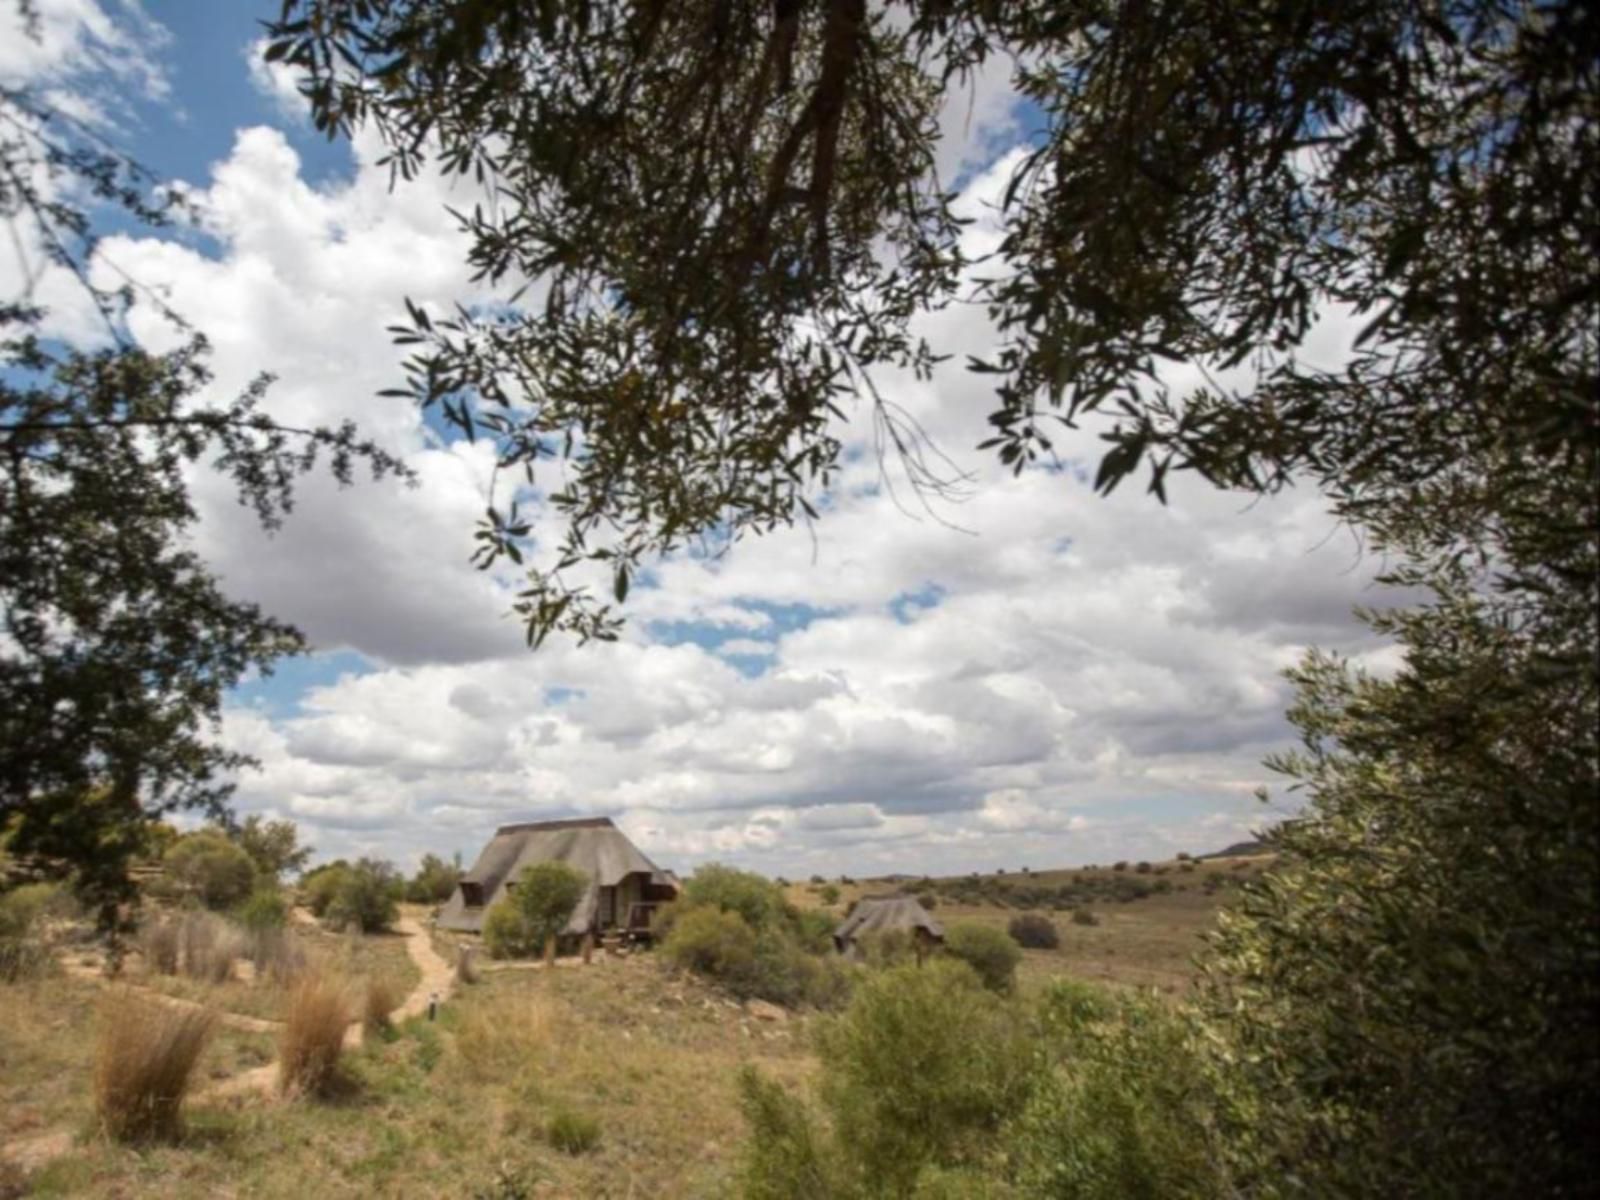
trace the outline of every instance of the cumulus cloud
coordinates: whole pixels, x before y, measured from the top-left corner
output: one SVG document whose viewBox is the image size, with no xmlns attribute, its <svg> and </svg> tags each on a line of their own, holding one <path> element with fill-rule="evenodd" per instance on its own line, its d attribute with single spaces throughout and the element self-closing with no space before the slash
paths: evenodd
<svg viewBox="0 0 1600 1200">
<path fill-rule="evenodd" d="M 224 736 L 264 765 L 240 780 L 240 808 L 295 818 L 324 855 L 376 853 L 411 862 L 424 850 L 473 852 L 501 820 L 610 813 L 665 863 L 683 868 L 719 856 L 785 875 L 943 871 L 1154 856 L 1234 841 L 1259 820 L 1260 754 L 1286 741 L 1284 668 L 1311 642 L 1381 655 L 1348 615 L 1351 603 L 1373 599 L 1372 572 L 1308 491 L 1252 502 L 1180 480 L 1165 508 L 1130 487 L 1100 499 L 1081 472 L 1100 452 L 1093 428 L 1062 440 L 1062 470 L 1012 477 L 975 449 L 992 399 L 987 382 L 953 367 L 928 383 L 888 375 L 882 386 L 923 424 L 969 480 L 970 500 L 922 512 L 879 466 L 865 404 L 843 431 L 850 458 L 817 526 L 744 542 L 717 560 L 681 556 L 662 563 L 628 600 L 633 623 L 619 644 L 526 651 L 507 612 L 517 580 L 473 570 L 466 559 L 493 468 L 486 449 L 441 440 L 410 405 L 375 395 L 399 379 L 399 355 L 385 332 L 406 298 L 438 306 L 480 300 L 464 264 L 465 243 L 444 210 L 462 185 L 431 176 L 391 193 L 374 144 L 358 138 L 350 180 L 312 186 L 280 131 L 246 128 L 208 179 L 188 181 L 203 238 L 118 237 L 106 249 L 212 340 L 219 392 L 240 388 L 263 369 L 277 376 L 268 407 L 296 425 L 353 419 L 415 466 L 418 487 L 305 483 L 295 517 L 269 538 L 221 480 L 197 473 L 198 547 L 233 591 L 300 625 L 322 651 L 354 650 L 372 665 L 310 688 L 280 714 L 239 706 L 227 712 Z M 994 203 L 1016 158 L 993 141 L 1013 134 L 1009 74 L 999 67 L 976 76 L 970 118 L 949 107 L 942 169 L 971 178 L 962 201 L 973 254 L 995 246 Z M 958 363 L 995 341 L 980 308 L 956 306 L 927 318 L 923 332 Z M 134 331 L 154 347 L 175 336 L 151 311 L 135 308 Z M 262 89 L 286 96 L 287 78 L 262 72 Z"/>
</svg>

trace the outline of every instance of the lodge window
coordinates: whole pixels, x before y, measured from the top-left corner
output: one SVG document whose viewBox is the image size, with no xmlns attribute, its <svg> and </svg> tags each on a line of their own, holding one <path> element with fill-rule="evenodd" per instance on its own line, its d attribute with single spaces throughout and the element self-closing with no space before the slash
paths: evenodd
<svg viewBox="0 0 1600 1200">
<path fill-rule="evenodd" d="M 483 903 L 482 887 L 481 883 L 462 881 L 461 886 L 464 903 L 470 907 L 481 907 Z"/>
</svg>

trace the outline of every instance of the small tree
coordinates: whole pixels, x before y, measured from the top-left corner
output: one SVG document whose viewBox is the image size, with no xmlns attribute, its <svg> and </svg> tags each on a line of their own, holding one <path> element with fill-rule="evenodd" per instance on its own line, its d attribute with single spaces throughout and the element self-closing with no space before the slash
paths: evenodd
<svg viewBox="0 0 1600 1200">
<path fill-rule="evenodd" d="M 274 881 L 280 880 L 286 873 L 302 870 L 313 852 L 312 847 L 299 844 L 297 826 L 290 820 L 264 820 L 258 813 L 246 817 L 237 830 L 233 840 L 249 855 L 259 874 Z"/>
<path fill-rule="evenodd" d="M 530 957 L 542 951 L 548 941 L 562 932 L 589 883 L 587 876 L 564 862 L 551 861 L 530 865 L 509 887 L 508 894 L 491 908 L 484 925 L 484 939 L 490 953 L 497 958 Z"/>
<path fill-rule="evenodd" d="M 167 872 L 171 878 L 198 898 L 206 907 L 216 910 L 230 908 L 244 901 L 253 891 L 256 881 L 256 868 L 249 855 L 218 829 L 206 829 L 181 837 L 167 853 L 164 860 Z"/>
<path fill-rule="evenodd" d="M 1059 945 L 1059 934 L 1054 924 L 1045 916 L 1035 913 L 1023 913 L 1013 918 L 1008 925 L 1008 934 L 1019 946 L 1037 949 L 1056 949 Z"/>
<path fill-rule="evenodd" d="M 381 860 L 364 858 L 339 874 L 337 887 L 323 915 L 326 922 L 336 928 L 357 928 L 366 933 L 382 931 L 398 918 L 397 902 L 403 890 L 401 878 L 392 864 Z"/>
<path fill-rule="evenodd" d="M 406 884 L 406 899 L 414 903 L 425 904 L 437 904 L 448 900 L 461 878 L 462 872 L 459 852 L 451 863 L 436 855 L 429 853 L 423 856 L 417 874 Z"/>
</svg>

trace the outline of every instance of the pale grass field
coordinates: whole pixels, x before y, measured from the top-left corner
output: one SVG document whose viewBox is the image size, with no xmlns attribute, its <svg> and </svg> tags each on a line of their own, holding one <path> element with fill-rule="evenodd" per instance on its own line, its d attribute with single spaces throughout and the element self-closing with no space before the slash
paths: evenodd
<svg viewBox="0 0 1600 1200">
<path fill-rule="evenodd" d="M 101 987 L 63 975 L 0 990 L 0 1144 L 65 1127 L 77 1138 L 70 1151 L 32 1175 L 30 1195 L 46 1197 L 434 1197 L 734 1197 L 733 1175 L 744 1130 L 737 1102 L 737 1075 L 745 1063 L 799 1087 L 815 1071 L 808 1031 L 820 1017 L 793 1014 L 784 1022 L 758 1021 L 705 985 L 670 970 L 657 955 L 639 954 L 565 969 L 496 971 L 455 992 L 434 1023 L 416 1019 L 346 1055 L 343 1085 L 332 1100 L 288 1102 L 256 1094 L 205 1095 L 208 1083 L 272 1060 L 273 1037 L 220 1028 L 200 1067 L 202 1093 L 187 1105 L 188 1133 L 177 1146 L 127 1150 L 92 1134 L 90 1080 Z M 1024 992 L 1062 975 L 1180 995 L 1193 977 L 1192 957 L 1235 881 L 1258 872 L 1265 860 L 1210 861 L 1162 873 L 1179 890 L 1124 903 L 1096 903 L 1097 926 L 1073 925 L 1070 911 L 1049 912 L 1063 943 L 1054 951 L 1026 951 L 1020 973 Z M 319 957 L 340 955 L 349 974 L 383 973 L 409 989 L 418 977 L 399 938 L 342 939 L 305 929 L 301 934 Z M 570 1156 L 547 1143 L 547 1123 L 563 1109 L 597 1121 L 600 1140 L 590 1152 Z M 203 996 L 227 1009 L 274 1014 L 273 1003 L 251 984 L 234 982 Z M 1004 928 L 1015 910 L 940 902 L 934 913 L 941 921 L 976 920 Z M 866 880 L 843 888 L 837 916 L 854 896 L 916 885 Z M 795 903 L 821 908 L 813 886 L 802 883 L 788 888 Z M 1210 895 L 1201 886 L 1207 874 L 1227 875 L 1230 885 Z M 1047 872 L 1028 877 L 1038 884 L 1070 881 L 1074 872 Z M 453 962 L 451 940 L 435 937 L 434 945 Z"/>
</svg>

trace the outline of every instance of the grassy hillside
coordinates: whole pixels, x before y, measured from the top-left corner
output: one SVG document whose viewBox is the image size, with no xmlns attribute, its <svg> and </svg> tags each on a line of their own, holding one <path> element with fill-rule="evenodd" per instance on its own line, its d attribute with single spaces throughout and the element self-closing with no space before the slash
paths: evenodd
<svg viewBox="0 0 1600 1200">
<path fill-rule="evenodd" d="M 177 1145 L 128 1148 L 94 1132 L 91 1086 L 96 1041 L 112 1012 L 80 949 L 68 949 L 52 973 L 0 988 L 7 1018 L 0 1031 L 0 1196 L 346 1196 L 727 1196 L 745 1130 L 736 1097 L 739 1067 L 748 1064 L 793 1087 L 815 1074 L 811 1015 L 741 1005 L 653 954 L 598 958 L 588 967 L 570 961 L 554 971 L 486 964 L 481 980 L 448 996 L 435 1023 L 419 1017 L 347 1051 L 343 1087 L 324 1100 L 284 1100 L 271 1091 L 230 1086 L 272 1068 L 277 1038 L 258 1029 L 218 1027 L 186 1109 L 188 1132 Z M 1190 959 L 1227 891 L 1263 866 L 1260 858 L 927 879 L 918 877 L 789 885 L 792 902 L 842 917 L 851 899 L 897 889 L 931 896 L 937 919 L 1004 926 L 1023 910 L 1046 914 L 1061 933 L 1058 949 L 1025 951 L 1019 977 L 1025 993 L 1060 975 L 1181 993 L 1191 977 Z M 320 960 L 351 973 L 411 986 L 419 978 L 400 937 L 338 938 L 303 927 L 293 931 Z M 136 957 L 128 972 L 136 986 L 270 1022 L 281 1013 L 281 998 L 245 977 L 214 988 L 144 973 Z"/>
</svg>

